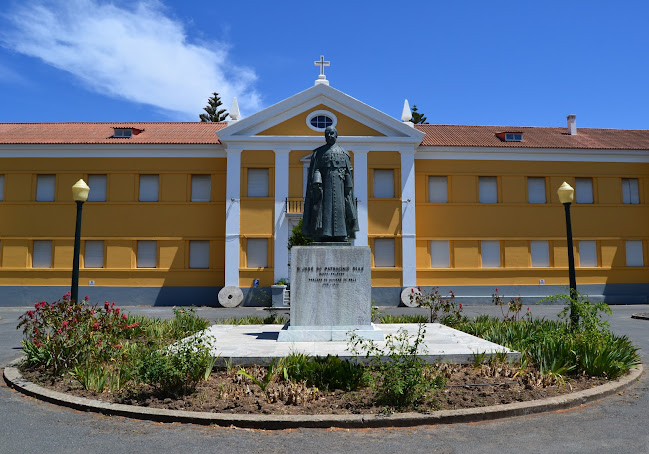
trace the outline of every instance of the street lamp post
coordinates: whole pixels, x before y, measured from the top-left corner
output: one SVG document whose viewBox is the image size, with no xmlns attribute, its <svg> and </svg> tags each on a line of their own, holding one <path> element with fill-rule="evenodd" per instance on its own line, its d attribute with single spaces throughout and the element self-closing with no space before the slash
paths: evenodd
<svg viewBox="0 0 649 454">
<path fill-rule="evenodd" d="M 570 206 L 574 198 L 574 190 L 568 183 L 564 181 L 557 191 L 560 202 L 564 205 L 565 211 L 567 238 L 568 257 L 569 267 L 570 303 L 570 319 L 573 327 L 577 325 L 578 321 L 578 315 L 575 310 L 574 305 L 574 301 L 577 296 L 574 258 L 572 232 L 570 212 Z"/>
<path fill-rule="evenodd" d="M 80 249 L 80 238 L 82 214 L 82 205 L 88 199 L 89 188 L 82 178 L 72 186 L 73 200 L 75 200 L 77 206 L 75 236 L 74 248 L 73 265 L 71 287 L 71 301 L 78 302 L 79 261 Z"/>
</svg>

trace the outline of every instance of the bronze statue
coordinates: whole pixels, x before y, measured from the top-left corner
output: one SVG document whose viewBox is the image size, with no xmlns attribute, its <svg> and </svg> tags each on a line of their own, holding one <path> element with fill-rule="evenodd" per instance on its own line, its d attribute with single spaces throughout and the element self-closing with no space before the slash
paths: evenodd
<svg viewBox="0 0 649 454">
<path fill-rule="evenodd" d="M 330 126 L 326 128 L 324 134 L 327 143 L 313 151 L 309 168 L 305 199 L 302 231 L 304 235 L 317 242 L 345 242 L 349 239 L 355 238 L 355 232 L 359 231 L 355 200 L 353 192 L 353 181 L 351 161 L 348 152 L 335 143 L 338 135 L 336 129 Z"/>
</svg>

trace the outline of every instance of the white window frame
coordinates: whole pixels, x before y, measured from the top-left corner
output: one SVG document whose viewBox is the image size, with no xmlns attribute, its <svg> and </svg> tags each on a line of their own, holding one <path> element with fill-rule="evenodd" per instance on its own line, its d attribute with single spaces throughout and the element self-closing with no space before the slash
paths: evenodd
<svg viewBox="0 0 649 454">
<path fill-rule="evenodd" d="M 139 268 L 146 268 L 150 269 L 157 268 L 157 260 L 158 256 L 157 245 L 157 240 L 137 240 L 136 267 Z"/>
<path fill-rule="evenodd" d="M 56 175 L 52 174 L 37 174 L 36 199 L 37 202 L 48 202 L 55 201 L 56 187 Z"/>
<path fill-rule="evenodd" d="M 396 266 L 396 244 L 394 238 L 374 238 L 374 267 L 388 268 Z"/>
<path fill-rule="evenodd" d="M 113 137 L 116 138 L 128 138 L 132 137 L 133 133 L 133 132 L 132 128 L 114 128 L 114 133 Z"/>
<path fill-rule="evenodd" d="M 593 178 L 589 177 L 580 177 L 575 179 L 575 203 L 580 204 L 594 204 L 594 193 Z"/>
<path fill-rule="evenodd" d="M 211 202 L 211 175 L 207 174 L 195 174 L 191 176 L 191 193 L 190 198 L 191 202 Z"/>
<path fill-rule="evenodd" d="M 643 244 L 642 240 L 626 240 L 625 243 L 626 267 L 644 267 L 644 255 Z"/>
<path fill-rule="evenodd" d="M 104 253 L 105 249 L 103 240 L 86 240 L 84 247 L 84 268 L 104 268 Z"/>
<path fill-rule="evenodd" d="M 320 115 L 327 116 L 333 120 L 332 127 L 336 127 L 337 123 L 337 117 L 329 111 L 322 110 L 318 110 L 312 112 L 307 115 L 306 119 L 306 123 L 309 128 L 315 131 L 322 132 L 327 128 L 320 128 L 314 127 L 311 123 L 312 118 Z"/>
<path fill-rule="evenodd" d="M 497 177 L 493 176 L 482 176 L 478 178 L 479 188 L 479 203 L 498 203 L 498 181 Z"/>
<path fill-rule="evenodd" d="M 532 267 L 541 267 L 545 268 L 550 267 L 549 242 L 546 240 L 531 240 L 530 243 L 530 258 Z"/>
<path fill-rule="evenodd" d="M 139 191 L 138 198 L 140 202 L 157 202 L 159 199 L 160 184 L 159 183 L 159 174 L 140 174 L 139 179 Z"/>
<path fill-rule="evenodd" d="M 500 268 L 502 265 L 501 257 L 500 240 L 480 240 L 480 245 L 481 267 L 484 268 Z"/>
<path fill-rule="evenodd" d="M 448 203 L 448 176 L 428 176 L 428 201 L 431 203 Z"/>
<path fill-rule="evenodd" d="M 88 193 L 88 202 L 105 202 L 107 199 L 107 174 L 88 174 L 88 186 L 90 187 L 90 191 Z"/>
<path fill-rule="evenodd" d="M 450 241 L 446 240 L 430 240 L 430 252 L 431 268 L 450 268 Z"/>
<path fill-rule="evenodd" d="M 210 261 L 210 242 L 206 240 L 190 240 L 189 243 L 189 269 L 209 269 Z"/>
<path fill-rule="evenodd" d="M 248 238 L 246 241 L 246 268 L 267 268 L 269 263 L 269 248 L 268 244 L 269 242 L 267 238 Z M 263 255 L 262 250 L 265 254 L 265 261 Z M 260 254 L 257 256 L 254 254 Z"/>
<path fill-rule="evenodd" d="M 395 173 L 394 169 L 373 169 L 373 198 L 395 198 L 395 193 L 394 187 L 395 185 Z"/>
<path fill-rule="evenodd" d="M 53 260 L 53 245 L 51 240 L 33 240 L 32 257 L 32 268 L 52 268 Z"/>
<path fill-rule="evenodd" d="M 270 168 L 247 168 L 247 197 L 261 198 L 270 196 L 269 184 L 270 180 Z M 257 183 L 257 179 L 261 177 L 262 178 L 261 183 Z M 265 179 L 265 188 L 263 183 Z M 250 182 L 254 182 L 252 186 Z"/>
<path fill-rule="evenodd" d="M 579 264 L 580 267 L 598 267 L 597 246 L 597 242 L 594 240 L 578 240 Z"/>
<path fill-rule="evenodd" d="M 528 191 L 528 203 L 533 204 L 543 204 L 547 203 L 546 186 L 546 179 L 543 177 L 527 177 Z"/>
<path fill-rule="evenodd" d="M 622 178 L 622 184 L 623 204 L 639 204 L 639 180 L 636 178 Z"/>
</svg>

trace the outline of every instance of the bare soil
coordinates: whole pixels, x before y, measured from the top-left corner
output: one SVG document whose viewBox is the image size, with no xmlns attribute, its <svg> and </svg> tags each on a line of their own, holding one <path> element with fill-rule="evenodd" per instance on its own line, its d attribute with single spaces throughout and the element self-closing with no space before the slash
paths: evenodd
<svg viewBox="0 0 649 454">
<path fill-rule="evenodd" d="M 103 401 L 165 409 L 243 414 L 370 414 L 392 412 L 392 407 L 376 404 L 376 393 L 370 386 L 351 392 L 320 390 L 308 387 L 303 383 L 271 382 L 264 392 L 249 379 L 236 373 L 237 367 L 229 370 L 216 370 L 207 381 L 199 383 L 194 393 L 181 396 L 164 395 L 149 386 L 117 393 L 106 391 L 99 393 L 83 389 L 80 384 L 69 376 L 53 377 L 42 374 L 37 370 L 21 369 L 23 376 L 33 382 L 60 392 Z M 559 379 L 541 377 L 537 370 L 527 369 L 522 371 L 515 365 L 505 363 L 498 365 L 483 364 L 479 366 L 448 364 L 437 364 L 435 373 L 444 374 L 447 380 L 444 388 L 430 390 L 426 395 L 412 410 L 427 412 L 439 410 L 480 407 L 546 398 L 590 388 L 605 383 L 606 379 L 581 376 Z M 265 375 L 265 368 L 253 367 L 245 370 L 260 378 Z"/>
</svg>

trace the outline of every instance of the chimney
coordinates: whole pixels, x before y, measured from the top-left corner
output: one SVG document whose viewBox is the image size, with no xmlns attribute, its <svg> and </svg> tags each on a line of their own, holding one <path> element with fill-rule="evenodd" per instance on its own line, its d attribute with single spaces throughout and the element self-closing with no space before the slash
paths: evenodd
<svg viewBox="0 0 649 454">
<path fill-rule="evenodd" d="M 567 120 L 568 134 L 571 135 L 576 135 L 577 133 L 576 120 L 576 115 L 572 114 L 567 116 Z"/>
</svg>

